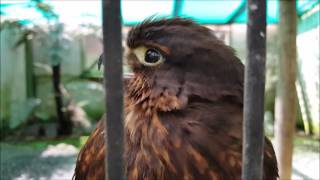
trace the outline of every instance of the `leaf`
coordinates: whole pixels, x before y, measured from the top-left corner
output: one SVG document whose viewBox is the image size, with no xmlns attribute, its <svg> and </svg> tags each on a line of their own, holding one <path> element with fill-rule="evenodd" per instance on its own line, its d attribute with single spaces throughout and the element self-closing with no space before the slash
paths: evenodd
<svg viewBox="0 0 320 180">
<path fill-rule="evenodd" d="M 35 34 L 35 32 L 31 30 L 24 30 L 14 45 L 14 48 L 18 48 L 21 44 L 25 43 L 29 37 L 31 35 Z"/>
<path fill-rule="evenodd" d="M 40 99 L 33 98 L 29 98 L 31 99 L 27 99 L 25 102 L 19 103 L 13 103 L 12 113 L 10 114 L 12 114 L 11 118 L 9 122 L 9 126 L 12 130 L 13 129 L 17 127 L 21 124 L 29 117 L 31 113 L 34 109 L 36 107 L 41 103 Z"/>
</svg>

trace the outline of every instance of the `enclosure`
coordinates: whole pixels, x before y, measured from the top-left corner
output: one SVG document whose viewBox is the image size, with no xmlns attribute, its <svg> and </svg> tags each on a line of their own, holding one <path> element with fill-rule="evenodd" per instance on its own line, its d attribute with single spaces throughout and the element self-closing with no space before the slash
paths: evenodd
<svg viewBox="0 0 320 180">
<path fill-rule="evenodd" d="M 73 174 L 76 155 L 85 142 L 88 136 L 105 111 L 103 76 L 103 68 L 98 69 L 98 60 L 103 51 L 102 10 L 102 2 L 98 1 L 3 1 L 1 3 L 1 104 L 0 108 L 1 134 L 1 179 L 70 179 Z M 281 8 L 286 8 L 277 0 L 268 0 L 266 6 L 266 72 L 264 104 L 264 124 L 265 134 L 272 139 L 274 144 L 280 141 L 273 135 L 280 136 L 288 128 L 281 124 L 281 113 L 294 114 L 287 121 L 295 127 L 293 140 L 294 146 L 291 179 L 319 179 L 319 118 L 319 0 L 300 0 L 287 2 L 294 5 L 295 12 L 287 13 L 288 17 L 297 20 L 285 22 L 280 19 L 285 17 Z M 160 1 L 154 0 L 122 0 L 121 5 L 122 45 L 124 46 L 128 31 L 135 25 L 153 15 L 160 17 L 187 17 L 211 29 L 217 37 L 233 48 L 244 64 L 248 58 L 247 36 L 247 1 L 243 0 L 228 1 L 218 0 L 205 1 L 171 0 Z M 296 59 L 293 55 L 288 61 L 296 65 L 296 72 L 287 78 L 282 74 L 290 68 L 281 64 L 287 48 L 291 55 L 296 51 Z M 296 101 L 287 102 L 294 112 L 279 110 L 279 102 L 288 101 L 281 94 L 286 87 Z M 289 38 L 296 39 L 296 44 L 282 44 L 287 26 L 295 27 L 296 31 Z M 278 144 L 279 148 L 290 153 L 291 149 L 287 144 Z M 132 72 L 125 62 L 123 68 L 124 77 Z M 291 80 L 291 89 L 283 85 L 287 79 Z M 297 49 L 292 51 L 292 46 Z"/>
</svg>

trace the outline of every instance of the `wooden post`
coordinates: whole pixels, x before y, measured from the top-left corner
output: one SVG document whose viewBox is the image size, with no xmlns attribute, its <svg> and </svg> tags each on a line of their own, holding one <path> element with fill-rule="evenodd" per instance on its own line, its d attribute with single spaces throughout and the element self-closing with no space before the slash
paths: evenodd
<svg viewBox="0 0 320 180">
<path fill-rule="evenodd" d="M 34 60 L 33 53 L 33 35 L 29 34 L 30 35 L 26 35 L 25 44 L 26 63 L 26 73 L 27 91 L 26 93 L 28 98 L 35 98 L 36 96 L 35 79 L 34 75 L 33 58 Z"/>
<path fill-rule="evenodd" d="M 243 136 L 243 153 L 242 160 L 243 158 L 242 179 L 245 180 L 257 180 L 262 179 L 263 165 L 263 156 L 264 134 L 263 124 L 264 114 L 264 101 L 265 79 L 265 69 L 266 47 L 266 0 L 248 0 L 247 5 L 248 11 L 247 34 L 247 57 L 245 73 L 244 96 L 244 113 Z"/>
<path fill-rule="evenodd" d="M 106 96 L 106 134 L 105 138 L 106 149 L 105 164 L 106 162 L 105 176 L 107 180 L 120 180 L 125 179 L 124 174 L 123 151 L 124 147 L 123 136 L 123 91 L 122 68 L 122 46 L 121 15 L 120 0 L 103 0 L 103 35 L 104 53 L 103 57 L 104 63 L 104 72 Z"/>
<path fill-rule="evenodd" d="M 292 167 L 293 144 L 295 128 L 296 114 L 296 90 L 295 86 L 296 76 L 296 20 L 297 16 L 296 11 L 296 0 L 290 0 L 288 1 L 280 1 L 280 22 L 279 26 L 280 34 L 280 44 L 279 75 L 279 79 L 277 85 L 277 92 L 275 104 L 275 117 L 276 121 L 275 128 L 275 149 L 278 160 L 279 166 L 279 174 L 281 179 L 291 179 Z"/>
</svg>

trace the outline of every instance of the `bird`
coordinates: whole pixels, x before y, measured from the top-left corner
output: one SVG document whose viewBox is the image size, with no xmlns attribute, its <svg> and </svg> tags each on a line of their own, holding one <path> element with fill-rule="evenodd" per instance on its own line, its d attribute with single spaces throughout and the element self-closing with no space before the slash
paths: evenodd
<svg viewBox="0 0 320 180">
<path fill-rule="evenodd" d="M 127 48 L 126 57 L 127 64 L 133 72 L 133 76 L 124 86 L 124 161 L 125 177 L 130 180 L 224 180 L 241 179 L 242 159 L 242 143 L 244 66 L 233 49 L 217 38 L 210 29 L 190 19 L 177 17 L 175 18 L 149 18 L 134 27 L 129 31 L 126 41 Z M 103 179 L 105 175 L 105 167 L 104 162 L 106 150 L 104 136 L 105 132 L 104 125 L 106 118 L 102 118 L 79 153 L 76 164 L 74 179 Z M 278 178 L 278 172 L 276 156 L 270 140 L 265 137 L 263 155 L 263 180 L 272 180 Z"/>
</svg>

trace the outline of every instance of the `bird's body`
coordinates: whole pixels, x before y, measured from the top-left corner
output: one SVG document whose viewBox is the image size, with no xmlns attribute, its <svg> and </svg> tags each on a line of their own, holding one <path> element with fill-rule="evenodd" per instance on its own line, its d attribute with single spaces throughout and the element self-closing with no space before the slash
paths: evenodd
<svg viewBox="0 0 320 180">
<path fill-rule="evenodd" d="M 243 66 L 230 47 L 226 46 L 214 36 L 210 30 L 186 19 L 174 18 L 176 19 L 148 20 L 132 29 L 129 33 L 127 43 L 129 48 L 128 63 L 135 75 L 126 86 L 125 103 L 125 152 L 124 156 L 127 180 L 177 180 L 181 179 L 190 180 L 241 179 L 242 153 L 243 91 Z M 105 154 L 103 122 L 100 122 L 79 155 L 75 172 L 75 179 L 104 179 L 104 158 Z M 264 179 L 276 179 L 278 175 L 276 158 L 270 141 L 266 138 L 264 150 Z"/>
</svg>

